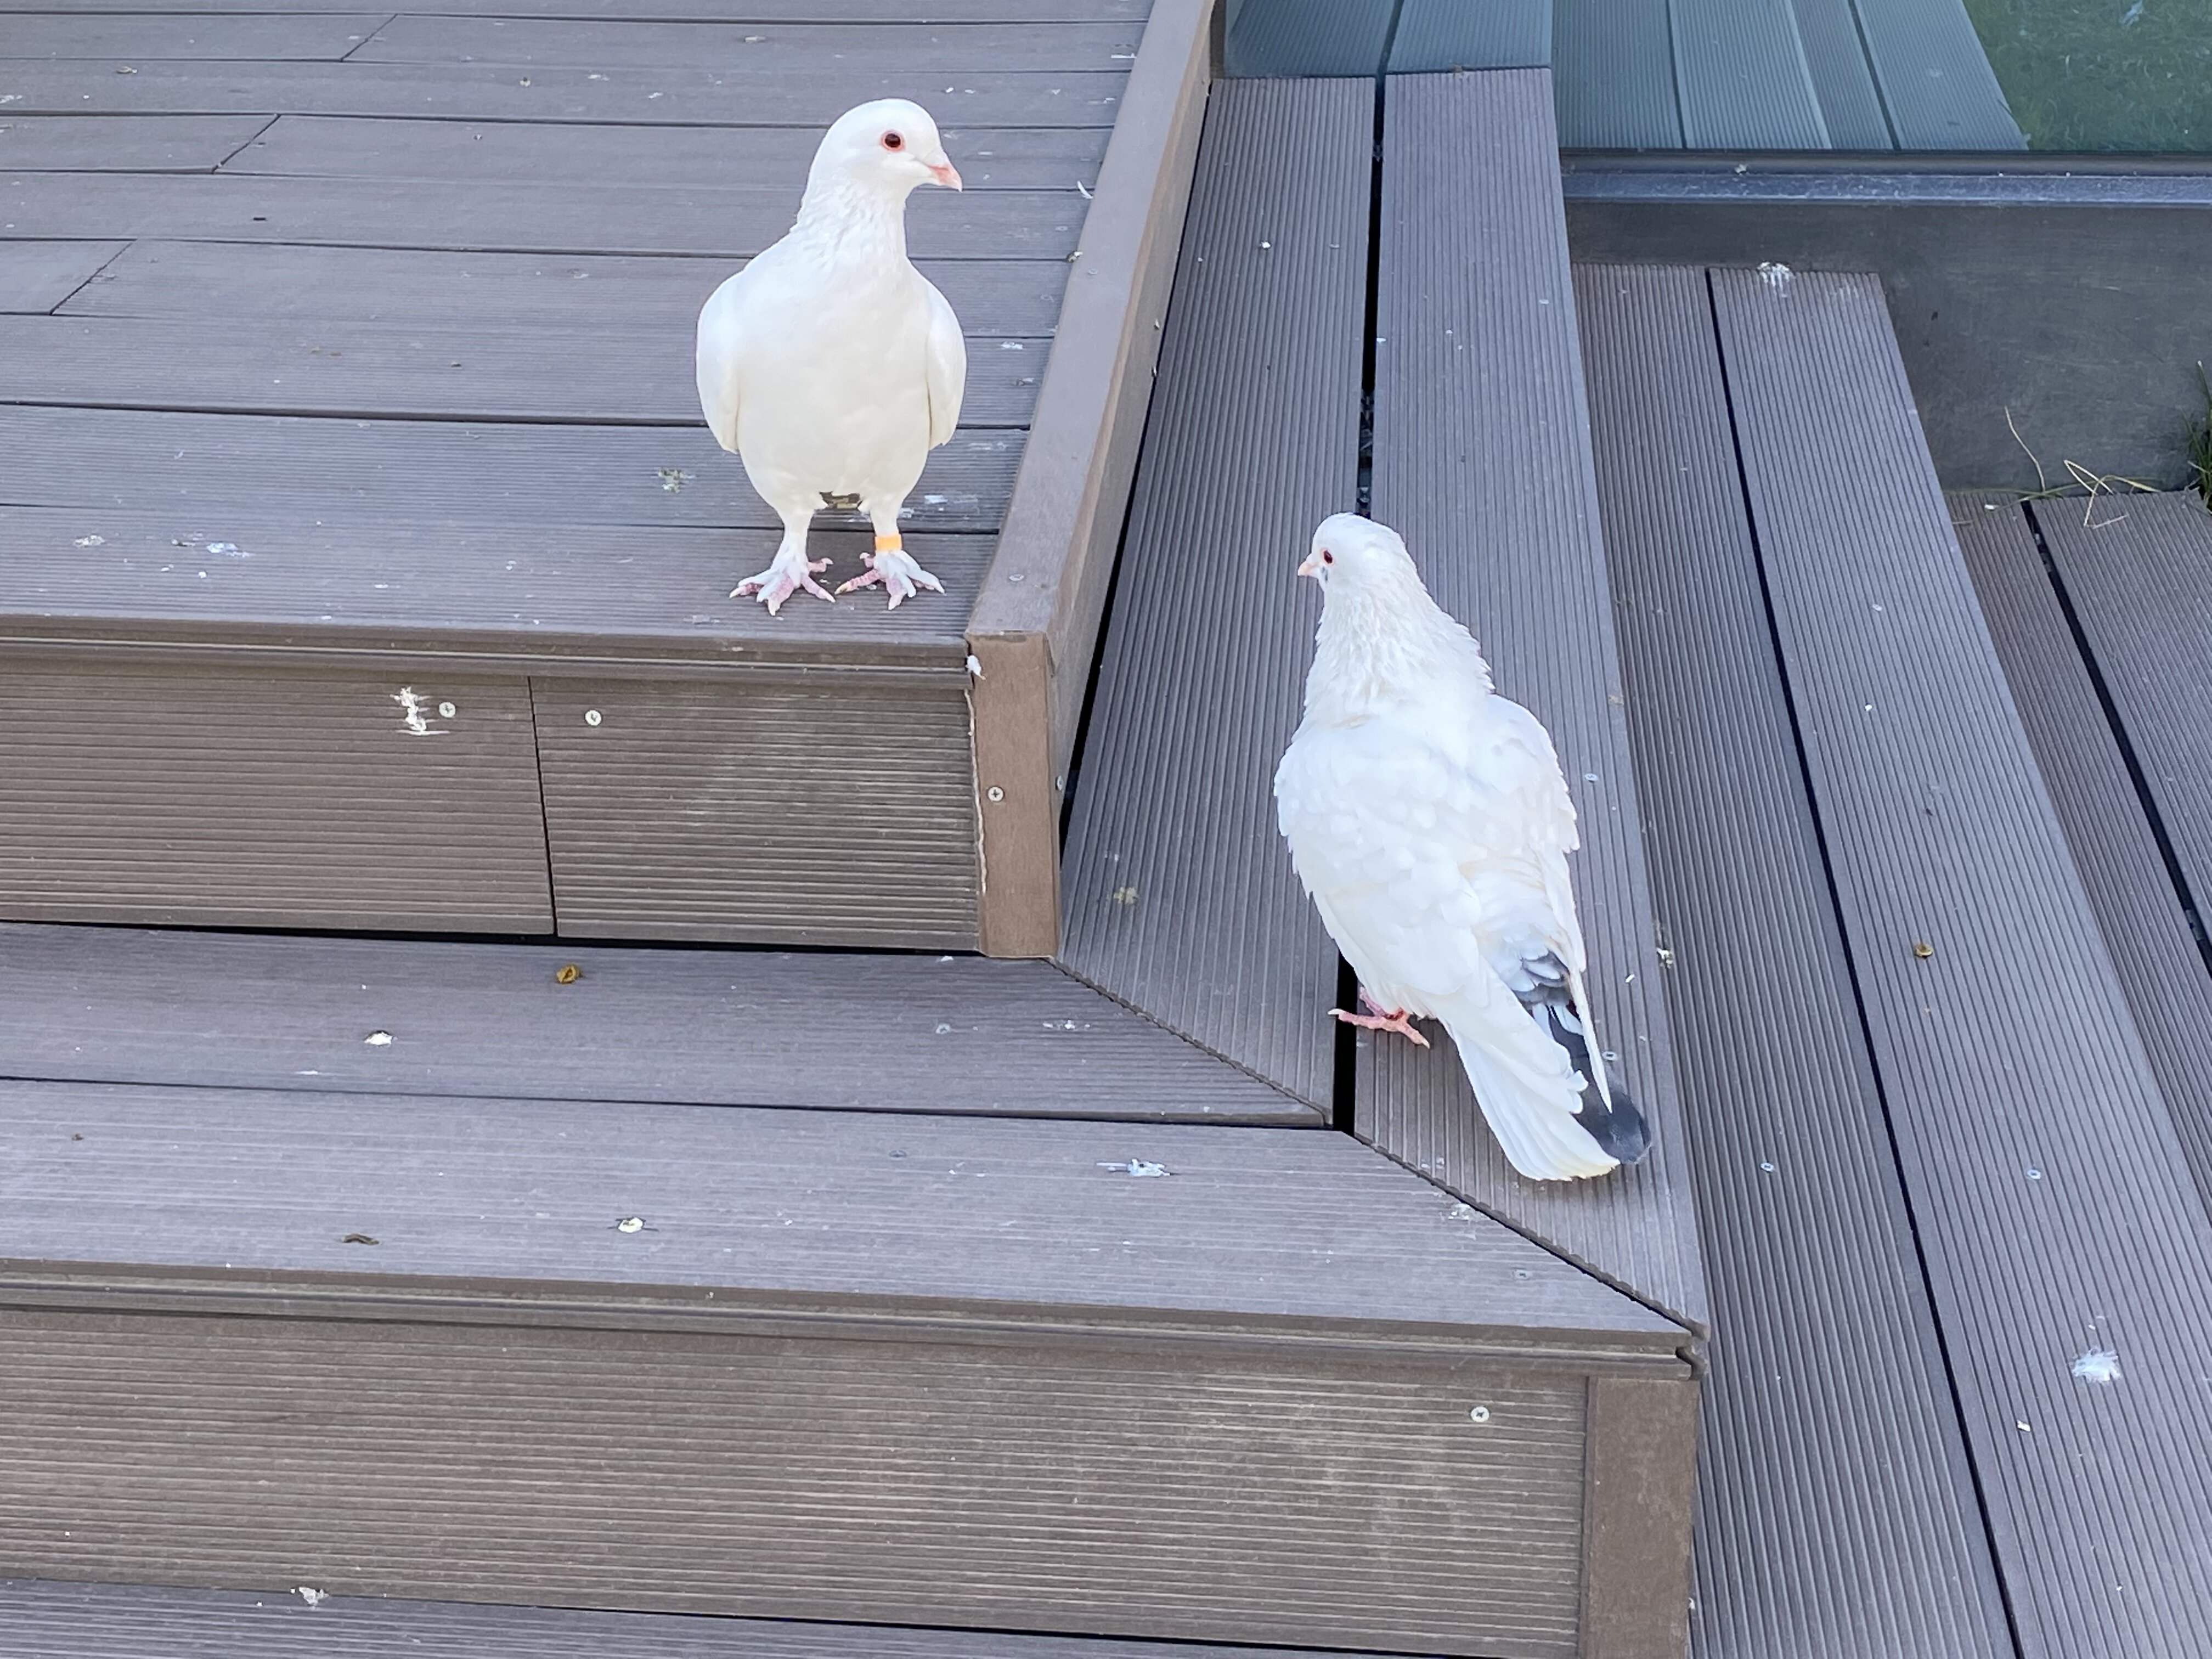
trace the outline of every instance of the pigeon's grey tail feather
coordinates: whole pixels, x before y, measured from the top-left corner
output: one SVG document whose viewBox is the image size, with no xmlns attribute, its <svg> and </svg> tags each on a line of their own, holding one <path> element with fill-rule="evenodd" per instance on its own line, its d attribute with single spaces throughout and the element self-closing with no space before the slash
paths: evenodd
<svg viewBox="0 0 2212 1659">
<path fill-rule="evenodd" d="M 1530 1011 L 1566 1054 L 1584 1080 L 1581 1105 L 1574 1116 L 1607 1154 L 1626 1164 L 1639 1162 L 1650 1150 L 1649 1125 L 1626 1093 L 1610 1075 L 1601 1054 L 1592 1054 L 1586 1023 L 1577 1012 L 1589 1006 L 1579 974 L 1569 974 L 1565 988 L 1540 982 L 1527 1001 Z"/>
</svg>

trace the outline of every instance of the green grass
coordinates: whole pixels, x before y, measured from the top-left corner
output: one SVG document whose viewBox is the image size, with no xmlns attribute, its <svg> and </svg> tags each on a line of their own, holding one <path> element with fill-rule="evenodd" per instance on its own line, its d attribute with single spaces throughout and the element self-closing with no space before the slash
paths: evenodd
<svg viewBox="0 0 2212 1659">
<path fill-rule="evenodd" d="M 2015 118 L 2035 149 L 2076 152 L 2199 153 L 2212 151 L 2212 0 L 1964 0 Z"/>
<path fill-rule="evenodd" d="M 2197 365 L 2198 374 L 2204 398 L 2204 410 L 2190 422 L 2185 441 L 2185 455 L 2190 471 L 2190 482 L 2203 499 L 2209 508 L 2212 508 L 2212 377 L 2208 377 L 2203 362 Z"/>
</svg>

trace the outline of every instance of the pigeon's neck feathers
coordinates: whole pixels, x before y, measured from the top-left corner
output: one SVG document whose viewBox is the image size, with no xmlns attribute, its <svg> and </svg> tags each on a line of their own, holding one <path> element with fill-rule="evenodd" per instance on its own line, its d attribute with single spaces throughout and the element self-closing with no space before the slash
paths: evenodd
<svg viewBox="0 0 2212 1659">
<path fill-rule="evenodd" d="M 1375 572 L 1357 585 L 1340 582 L 1327 592 L 1306 693 L 1307 717 L 1322 724 L 1354 725 L 1392 707 L 1444 694 L 1454 701 L 1480 699 L 1493 689 L 1489 670 L 1468 630 L 1437 605 L 1408 565 L 1403 571 Z"/>
<path fill-rule="evenodd" d="M 848 168 L 817 158 L 790 239 L 828 263 L 888 264 L 904 261 L 907 254 L 904 215 L 907 191 L 854 176 Z"/>
</svg>

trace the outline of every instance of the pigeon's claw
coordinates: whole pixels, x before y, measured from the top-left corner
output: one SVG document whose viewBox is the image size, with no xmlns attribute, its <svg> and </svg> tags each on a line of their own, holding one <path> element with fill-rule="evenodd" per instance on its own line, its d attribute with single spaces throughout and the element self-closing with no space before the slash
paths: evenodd
<svg viewBox="0 0 2212 1659">
<path fill-rule="evenodd" d="M 780 552 L 769 568 L 745 579 L 731 591 L 732 599 L 757 595 L 773 617 L 793 593 L 802 589 L 824 600 L 834 603 L 833 595 L 815 580 L 815 574 L 828 568 L 830 560 L 808 561 L 803 556 Z"/>
<path fill-rule="evenodd" d="M 1357 1014 L 1333 1007 L 1329 1012 L 1339 1021 L 1359 1028 L 1395 1033 L 1407 1037 L 1421 1048 L 1430 1048 L 1429 1040 L 1412 1024 L 1410 1016 L 1402 1009 L 1384 1011 L 1363 988 L 1359 993 L 1360 1001 L 1368 1012 Z"/>
<path fill-rule="evenodd" d="M 895 547 L 884 548 L 865 556 L 870 568 L 865 574 L 842 583 L 836 591 L 841 593 L 881 583 L 890 595 L 890 608 L 895 610 L 905 599 L 912 598 L 919 588 L 942 593 L 944 586 L 935 575 L 921 568 L 911 556 Z"/>
</svg>

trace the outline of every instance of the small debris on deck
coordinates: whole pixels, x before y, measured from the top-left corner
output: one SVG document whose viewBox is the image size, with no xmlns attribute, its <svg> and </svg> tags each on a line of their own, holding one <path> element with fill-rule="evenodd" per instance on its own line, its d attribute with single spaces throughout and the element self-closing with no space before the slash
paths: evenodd
<svg viewBox="0 0 2212 1659">
<path fill-rule="evenodd" d="M 1139 1178 L 1167 1176 L 1170 1172 L 1164 1165 L 1132 1158 L 1125 1163 L 1111 1162 L 1101 1163 L 1098 1167 L 1127 1174 L 1133 1177 Z"/>
<path fill-rule="evenodd" d="M 2108 1386 L 2120 1380 L 2122 1373 L 2117 1352 L 2107 1347 L 2087 1351 L 2074 1360 L 2070 1372 L 2076 1378 L 2100 1386 Z"/>
</svg>

